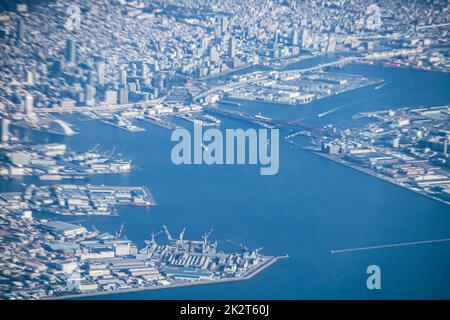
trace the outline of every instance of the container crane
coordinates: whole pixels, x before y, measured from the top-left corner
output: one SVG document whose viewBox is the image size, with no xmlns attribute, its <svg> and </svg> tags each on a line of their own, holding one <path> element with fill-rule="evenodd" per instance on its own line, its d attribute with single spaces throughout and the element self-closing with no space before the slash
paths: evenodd
<svg viewBox="0 0 450 320">
<path fill-rule="evenodd" d="M 235 246 L 239 247 L 243 252 L 247 252 L 249 251 L 248 247 L 247 247 L 241 243 L 239 243 L 239 244 L 235 242 L 228 239 L 226 239 L 226 241 Z"/>
<path fill-rule="evenodd" d="M 166 225 L 163 225 L 163 228 L 168 240 L 171 242 L 173 241 L 173 239 Z"/>
<path fill-rule="evenodd" d="M 121 238 L 124 227 L 125 226 L 125 222 L 123 222 L 120 227 L 119 232 L 116 232 L 116 236 L 117 238 Z"/>
<path fill-rule="evenodd" d="M 183 242 L 184 235 L 186 230 L 185 226 L 182 230 L 182 231 L 179 235 L 179 242 L 182 243 L 183 243 Z"/>
<path fill-rule="evenodd" d="M 209 237 L 213 230 L 214 229 L 210 229 L 208 233 L 205 233 L 202 237 L 202 239 L 204 240 L 204 244 L 206 247 L 208 238 Z"/>
</svg>

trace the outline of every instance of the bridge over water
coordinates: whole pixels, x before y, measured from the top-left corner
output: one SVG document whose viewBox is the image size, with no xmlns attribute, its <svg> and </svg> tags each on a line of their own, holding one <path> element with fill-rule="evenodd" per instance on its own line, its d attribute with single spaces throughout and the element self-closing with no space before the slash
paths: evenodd
<svg viewBox="0 0 450 320">
<path fill-rule="evenodd" d="M 300 119 L 288 120 L 276 120 L 264 117 L 258 116 L 254 116 L 243 112 L 237 111 L 232 111 L 221 109 L 214 107 L 205 107 L 204 110 L 211 113 L 229 118 L 246 122 L 259 125 L 268 128 L 293 128 L 297 129 L 304 130 L 314 135 L 322 135 L 325 133 L 323 128 L 313 126 L 305 123 Z"/>
</svg>

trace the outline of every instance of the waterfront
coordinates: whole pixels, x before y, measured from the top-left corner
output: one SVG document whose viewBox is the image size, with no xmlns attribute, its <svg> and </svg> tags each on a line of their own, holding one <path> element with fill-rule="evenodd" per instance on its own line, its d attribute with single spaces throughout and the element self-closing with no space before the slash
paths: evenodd
<svg viewBox="0 0 450 320">
<path fill-rule="evenodd" d="M 67 119 L 81 129 L 78 136 L 70 138 L 50 137 L 56 141 L 63 142 L 76 151 L 81 151 L 100 143 L 105 150 L 116 146 L 142 170 L 122 175 L 91 177 L 92 184 L 129 185 L 147 185 L 160 205 L 150 208 L 121 207 L 117 218 L 89 217 L 82 222 L 88 226 L 92 224 L 102 230 L 113 232 L 119 229 L 122 222 L 126 222 L 124 233 L 141 246 L 152 230 L 158 230 L 163 223 L 176 232 L 186 225 L 189 238 L 197 238 L 210 228 L 214 228 L 213 239 L 230 239 L 253 248 L 264 246 L 263 253 L 269 255 L 289 254 L 291 258 L 278 262 L 252 279 L 240 282 L 113 295 L 103 297 L 124 299 L 203 298 L 247 299 L 347 298 L 450 298 L 448 271 L 450 264 L 449 243 L 441 243 L 405 248 L 394 248 L 330 256 L 330 249 L 352 247 L 447 237 L 450 233 L 450 219 L 447 206 L 340 165 L 284 143 L 280 145 L 280 172 L 274 176 L 259 176 L 258 166 L 174 166 L 170 160 L 170 131 L 147 123 L 138 123 L 146 128 L 145 132 L 130 133 L 95 121 L 81 121 L 72 116 Z M 276 118 L 303 119 L 308 123 L 321 124 L 331 122 L 340 126 L 356 124 L 350 119 L 355 113 L 412 105 L 435 105 L 448 103 L 450 96 L 447 89 L 450 81 L 447 74 L 351 65 L 341 71 L 348 73 L 374 74 L 386 80 L 387 85 L 379 89 L 366 88 L 299 107 L 249 103 L 243 103 L 240 109 Z M 375 292 L 367 290 L 365 269 L 371 264 L 378 264 L 382 271 L 382 290 Z M 223 119 L 222 127 L 249 127 L 246 123 Z M 2 191 L 20 188 L 19 182 L 1 182 Z M 319 118 L 317 114 L 333 108 L 338 108 L 335 112 Z M 297 143 L 307 145 L 308 139 L 299 137 Z M 42 134 L 32 134 L 43 139 L 50 136 Z"/>
</svg>

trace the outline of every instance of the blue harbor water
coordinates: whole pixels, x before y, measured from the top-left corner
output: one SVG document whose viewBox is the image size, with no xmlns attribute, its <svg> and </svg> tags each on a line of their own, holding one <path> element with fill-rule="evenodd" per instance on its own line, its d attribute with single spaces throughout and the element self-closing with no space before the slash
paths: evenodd
<svg viewBox="0 0 450 320">
<path fill-rule="evenodd" d="M 269 255 L 289 254 L 290 258 L 282 260 L 246 281 L 109 295 L 93 298 L 125 299 L 362 299 L 450 298 L 450 243 L 440 243 L 338 254 L 330 254 L 330 250 L 401 242 L 443 238 L 450 237 L 450 211 L 448 206 L 328 160 L 280 141 L 280 171 L 275 176 L 259 176 L 259 166 L 208 166 L 204 165 L 176 166 L 171 161 L 170 131 L 147 123 L 138 123 L 148 131 L 132 133 L 95 121 L 88 121 L 70 115 L 67 120 L 76 125 L 81 133 L 71 138 L 52 137 L 42 134 L 32 134 L 35 139 L 65 142 L 72 149 L 82 151 L 99 143 L 102 150 L 115 149 L 133 160 L 140 170 L 124 175 L 94 176 L 89 181 L 94 184 L 129 185 L 144 185 L 149 187 L 159 206 L 150 208 L 119 206 L 119 217 L 64 218 L 113 233 L 125 221 L 124 233 L 142 247 L 152 230 L 160 230 L 164 223 L 175 234 L 187 227 L 186 238 L 200 238 L 203 233 L 214 228 L 211 238 L 219 240 L 219 248 L 238 251 L 223 240 L 229 239 L 252 248 L 264 247 L 262 253 Z M 241 107 L 225 106 L 230 108 L 280 119 L 302 119 L 309 124 L 320 125 L 331 123 L 341 127 L 358 125 L 351 118 L 355 113 L 407 106 L 425 106 L 447 104 L 450 100 L 450 78 L 448 74 L 356 65 L 352 65 L 336 72 L 356 73 L 386 80 L 378 90 L 375 85 L 298 107 L 247 102 L 242 102 Z M 380 265 L 382 290 L 369 291 L 366 286 L 366 267 L 373 264 Z M 39 182 L 28 180 L 0 183 L 1 191 L 18 190 L 21 183 Z M 223 118 L 221 129 L 235 127 L 248 128 L 249 124 Z M 335 111 L 319 118 L 317 115 L 334 107 Z M 309 141 L 305 138 L 298 138 L 298 143 L 306 145 Z"/>
</svg>

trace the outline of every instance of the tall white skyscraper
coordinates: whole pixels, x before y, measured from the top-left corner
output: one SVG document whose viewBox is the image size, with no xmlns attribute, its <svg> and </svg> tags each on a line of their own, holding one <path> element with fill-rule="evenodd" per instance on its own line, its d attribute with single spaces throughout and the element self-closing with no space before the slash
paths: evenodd
<svg viewBox="0 0 450 320">
<path fill-rule="evenodd" d="M 233 36 L 230 36 L 228 43 L 228 56 L 231 58 L 235 57 L 236 53 L 236 44 L 235 40 Z"/>
<path fill-rule="evenodd" d="M 218 64 L 220 63 L 220 57 L 218 52 L 215 46 L 213 44 L 210 48 L 209 57 L 211 62 Z"/>
<path fill-rule="evenodd" d="M 113 105 L 117 104 L 117 96 L 118 98 L 117 91 L 115 90 L 107 90 L 105 94 L 105 100 L 107 104 Z"/>
<path fill-rule="evenodd" d="M 123 86 L 126 86 L 127 84 L 127 72 L 125 67 L 123 67 L 120 69 L 119 76 L 119 84 Z"/>
<path fill-rule="evenodd" d="M 5 118 L 2 118 L 1 123 L 1 142 L 5 142 L 9 141 L 9 128 L 10 120 Z"/>
<path fill-rule="evenodd" d="M 97 75 L 98 85 L 103 86 L 105 85 L 105 62 L 101 61 L 98 61 L 96 65 L 96 69 Z"/>
<path fill-rule="evenodd" d="M 208 47 L 209 41 L 209 39 L 207 38 L 202 38 L 201 43 L 201 54 L 203 55 L 206 51 Z"/>
<path fill-rule="evenodd" d="M 87 85 L 86 88 L 86 105 L 90 106 L 95 105 L 95 101 L 96 89 L 94 85 Z"/>
<path fill-rule="evenodd" d="M 27 85 L 33 86 L 34 82 L 33 72 L 29 70 L 26 73 L 26 81 Z"/>
<path fill-rule="evenodd" d="M 146 61 L 142 61 L 141 64 L 141 75 L 142 79 L 146 80 L 146 78 L 147 80 L 149 76 L 149 72 L 148 63 L 147 65 Z"/>
<path fill-rule="evenodd" d="M 274 59 L 278 59 L 279 57 L 278 39 L 278 31 L 276 31 L 274 36 L 273 49 L 273 57 Z"/>
<path fill-rule="evenodd" d="M 119 88 L 119 104 L 128 104 L 128 90 L 126 86 Z"/>
<path fill-rule="evenodd" d="M 294 46 L 298 46 L 299 43 L 298 42 L 299 39 L 298 30 L 294 29 L 296 30 L 293 30 L 292 35 L 292 45 Z"/>
<path fill-rule="evenodd" d="M 301 38 L 301 47 L 304 48 L 309 46 L 310 41 L 309 40 L 308 31 L 305 27 L 302 31 Z"/>
<path fill-rule="evenodd" d="M 225 33 L 227 31 L 228 27 L 228 18 L 226 16 L 222 16 L 221 21 L 221 25 L 222 33 Z"/>
<path fill-rule="evenodd" d="M 334 52 L 336 49 L 336 36 L 334 34 L 330 34 L 328 38 L 328 42 L 327 51 L 330 52 Z"/>
<path fill-rule="evenodd" d="M 25 113 L 28 117 L 29 116 L 33 115 L 34 111 L 33 110 L 33 106 L 34 100 L 32 95 L 31 94 L 27 94 L 25 100 Z"/>
</svg>

